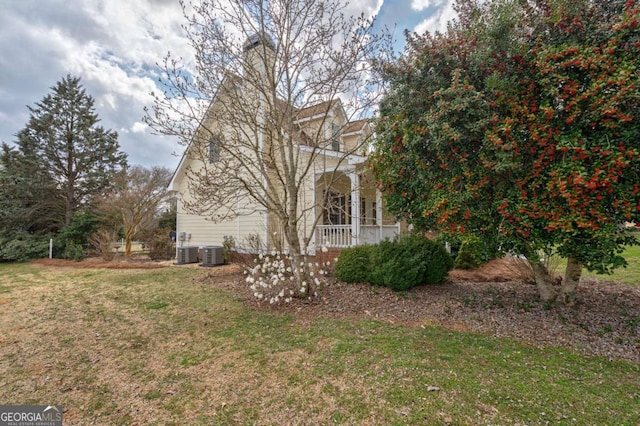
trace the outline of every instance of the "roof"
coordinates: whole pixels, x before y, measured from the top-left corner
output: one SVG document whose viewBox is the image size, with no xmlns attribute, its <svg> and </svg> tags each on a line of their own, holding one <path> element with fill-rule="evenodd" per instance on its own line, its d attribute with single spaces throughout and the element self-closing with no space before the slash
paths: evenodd
<svg viewBox="0 0 640 426">
<path fill-rule="evenodd" d="M 362 132 L 363 128 L 367 124 L 369 120 L 367 119 L 363 119 L 361 120 L 353 121 L 346 124 L 343 130 L 343 135 Z"/>
<path fill-rule="evenodd" d="M 285 130 L 296 134 L 301 145 L 313 146 L 313 142 L 300 126 L 300 122 L 314 119 L 314 117 L 323 116 L 335 108 L 339 108 L 343 116 L 345 115 L 341 100 L 338 98 L 322 102 L 306 107 L 299 109 L 294 108 L 294 115 L 297 111 L 297 116 L 293 124 L 294 126 Z M 177 183 L 184 171 L 187 153 L 191 146 L 191 142 L 188 147 L 183 152 L 182 157 L 176 169 L 168 186 L 169 190 L 177 191 Z M 347 123 L 342 134 L 354 134 L 362 131 L 368 120 L 359 120 Z M 236 82 L 243 79 L 239 76 L 231 74 L 226 76 L 229 82 Z M 221 88 L 218 91 L 211 100 L 208 110 L 215 103 Z M 277 100 L 281 107 L 286 107 L 287 103 L 281 100 Z"/>
<path fill-rule="evenodd" d="M 339 103 L 339 99 L 335 99 L 323 102 L 310 106 L 300 109 L 297 117 L 298 121 L 316 116 L 325 114 L 329 111 Z"/>
</svg>

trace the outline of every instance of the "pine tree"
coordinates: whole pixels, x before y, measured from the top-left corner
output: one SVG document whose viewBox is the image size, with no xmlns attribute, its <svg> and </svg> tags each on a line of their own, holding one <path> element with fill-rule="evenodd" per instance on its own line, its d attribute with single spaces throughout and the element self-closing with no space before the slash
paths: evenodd
<svg viewBox="0 0 640 426">
<path fill-rule="evenodd" d="M 35 107 L 29 107 L 30 118 L 25 128 L 18 133 L 17 145 L 21 153 L 36 160 L 40 169 L 56 182 L 55 196 L 60 197 L 64 203 L 64 225 L 70 225 L 74 212 L 80 207 L 86 205 L 96 196 L 105 193 L 113 184 L 113 176 L 126 166 L 126 154 L 120 151 L 117 133 L 98 125 L 100 120 L 95 112 L 93 96 L 88 95 L 80 83 L 80 78 L 68 75 L 52 88 L 52 92 L 44 97 Z"/>
<path fill-rule="evenodd" d="M 0 231 L 5 238 L 11 238 L 22 233 L 41 235 L 51 231 L 55 231 L 64 225 L 61 220 L 55 219 L 62 217 L 65 209 L 61 199 L 55 195 L 56 189 L 56 184 L 47 173 L 43 173 L 34 159 L 3 143 L 0 155 Z"/>
</svg>

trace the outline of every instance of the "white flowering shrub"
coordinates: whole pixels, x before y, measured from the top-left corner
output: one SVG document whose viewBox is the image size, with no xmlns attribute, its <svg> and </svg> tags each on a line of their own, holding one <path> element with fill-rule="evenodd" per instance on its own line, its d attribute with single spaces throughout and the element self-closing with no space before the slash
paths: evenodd
<svg viewBox="0 0 640 426">
<path fill-rule="evenodd" d="M 314 298 L 318 296 L 318 289 L 327 283 L 328 272 L 331 266 L 331 262 L 304 262 L 294 265 L 291 257 L 276 251 L 267 254 L 261 253 L 254 259 L 254 265 L 245 267 L 246 282 L 249 284 L 255 298 L 260 301 L 267 301 L 271 304 L 288 303 L 292 301 L 294 297 Z"/>
</svg>

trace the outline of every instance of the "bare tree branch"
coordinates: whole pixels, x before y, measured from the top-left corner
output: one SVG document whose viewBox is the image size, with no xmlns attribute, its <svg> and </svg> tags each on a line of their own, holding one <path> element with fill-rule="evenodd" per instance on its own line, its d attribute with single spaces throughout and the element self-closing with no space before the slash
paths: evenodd
<svg viewBox="0 0 640 426">
<path fill-rule="evenodd" d="M 164 62 L 163 93 L 155 95 L 154 107 L 147 111 L 146 122 L 158 133 L 177 136 L 185 147 L 189 163 L 186 173 L 189 184 L 189 197 L 184 198 L 184 207 L 192 213 L 207 216 L 217 222 L 240 215 L 266 211 L 277 218 L 291 254 L 300 255 L 312 240 L 313 229 L 301 226 L 301 221 L 306 219 L 316 227 L 326 200 L 317 200 L 315 205 L 304 204 L 304 188 L 316 179 L 316 173 L 324 173 L 325 185 L 330 186 L 338 169 L 360 154 L 369 141 L 362 139 L 354 146 L 332 151 L 333 140 L 353 121 L 367 117 L 375 110 L 379 86 L 372 71 L 372 59 L 391 53 L 391 38 L 387 31 L 374 33 L 372 18 L 347 16 L 347 4 L 338 1 L 294 0 L 262 1 L 258 0 L 203 1 L 183 7 L 187 37 L 195 52 L 195 63 L 190 69 L 169 55 Z"/>
</svg>

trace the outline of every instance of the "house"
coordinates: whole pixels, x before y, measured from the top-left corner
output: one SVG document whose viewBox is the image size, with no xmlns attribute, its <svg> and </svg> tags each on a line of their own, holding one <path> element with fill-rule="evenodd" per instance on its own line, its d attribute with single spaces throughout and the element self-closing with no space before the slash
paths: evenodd
<svg viewBox="0 0 640 426">
<path fill-rule="evenodd" d="M 281 99 L 273 99 L 255 90 L 239 76 L 233 75 L 226 78 L 211 103 L 199 128 L 185 152 L 169 184 L 169 190 L 177 195 L 177 246 L 219 246 L 231 236 L 238 247 L 250 250 L 287 250 L 282 223 L 282 214 L 275 208 L 268 208 L 272 200 L 290 196 L 280 175 L 283 157 L 277 154 L 279 138 L 285 138 L 296 151 L 291 156 L 301 168 L 297 207 L 300 239 L 309 241 L 306 251 L 313 254 L 317 247 L 340 248 L 376 242 L 393 237 L 400 232 L 400 225 L 384 211 L 382 199 L 367 168 L 367 142 L 371 129 L 367 120 L 349 121 L 341 100 L 336 99 L 296 108 Z M 252 37 L 244 45 L 248 73 L 269 69 L 269 62 L 264 60 L 274 46 L 268 38 Z M 270 108 L 269 124 L 265 124 L 265 116 L 254 112 Z M 238 92 L 244 96 L 238 100 Z"/>
</svg>

